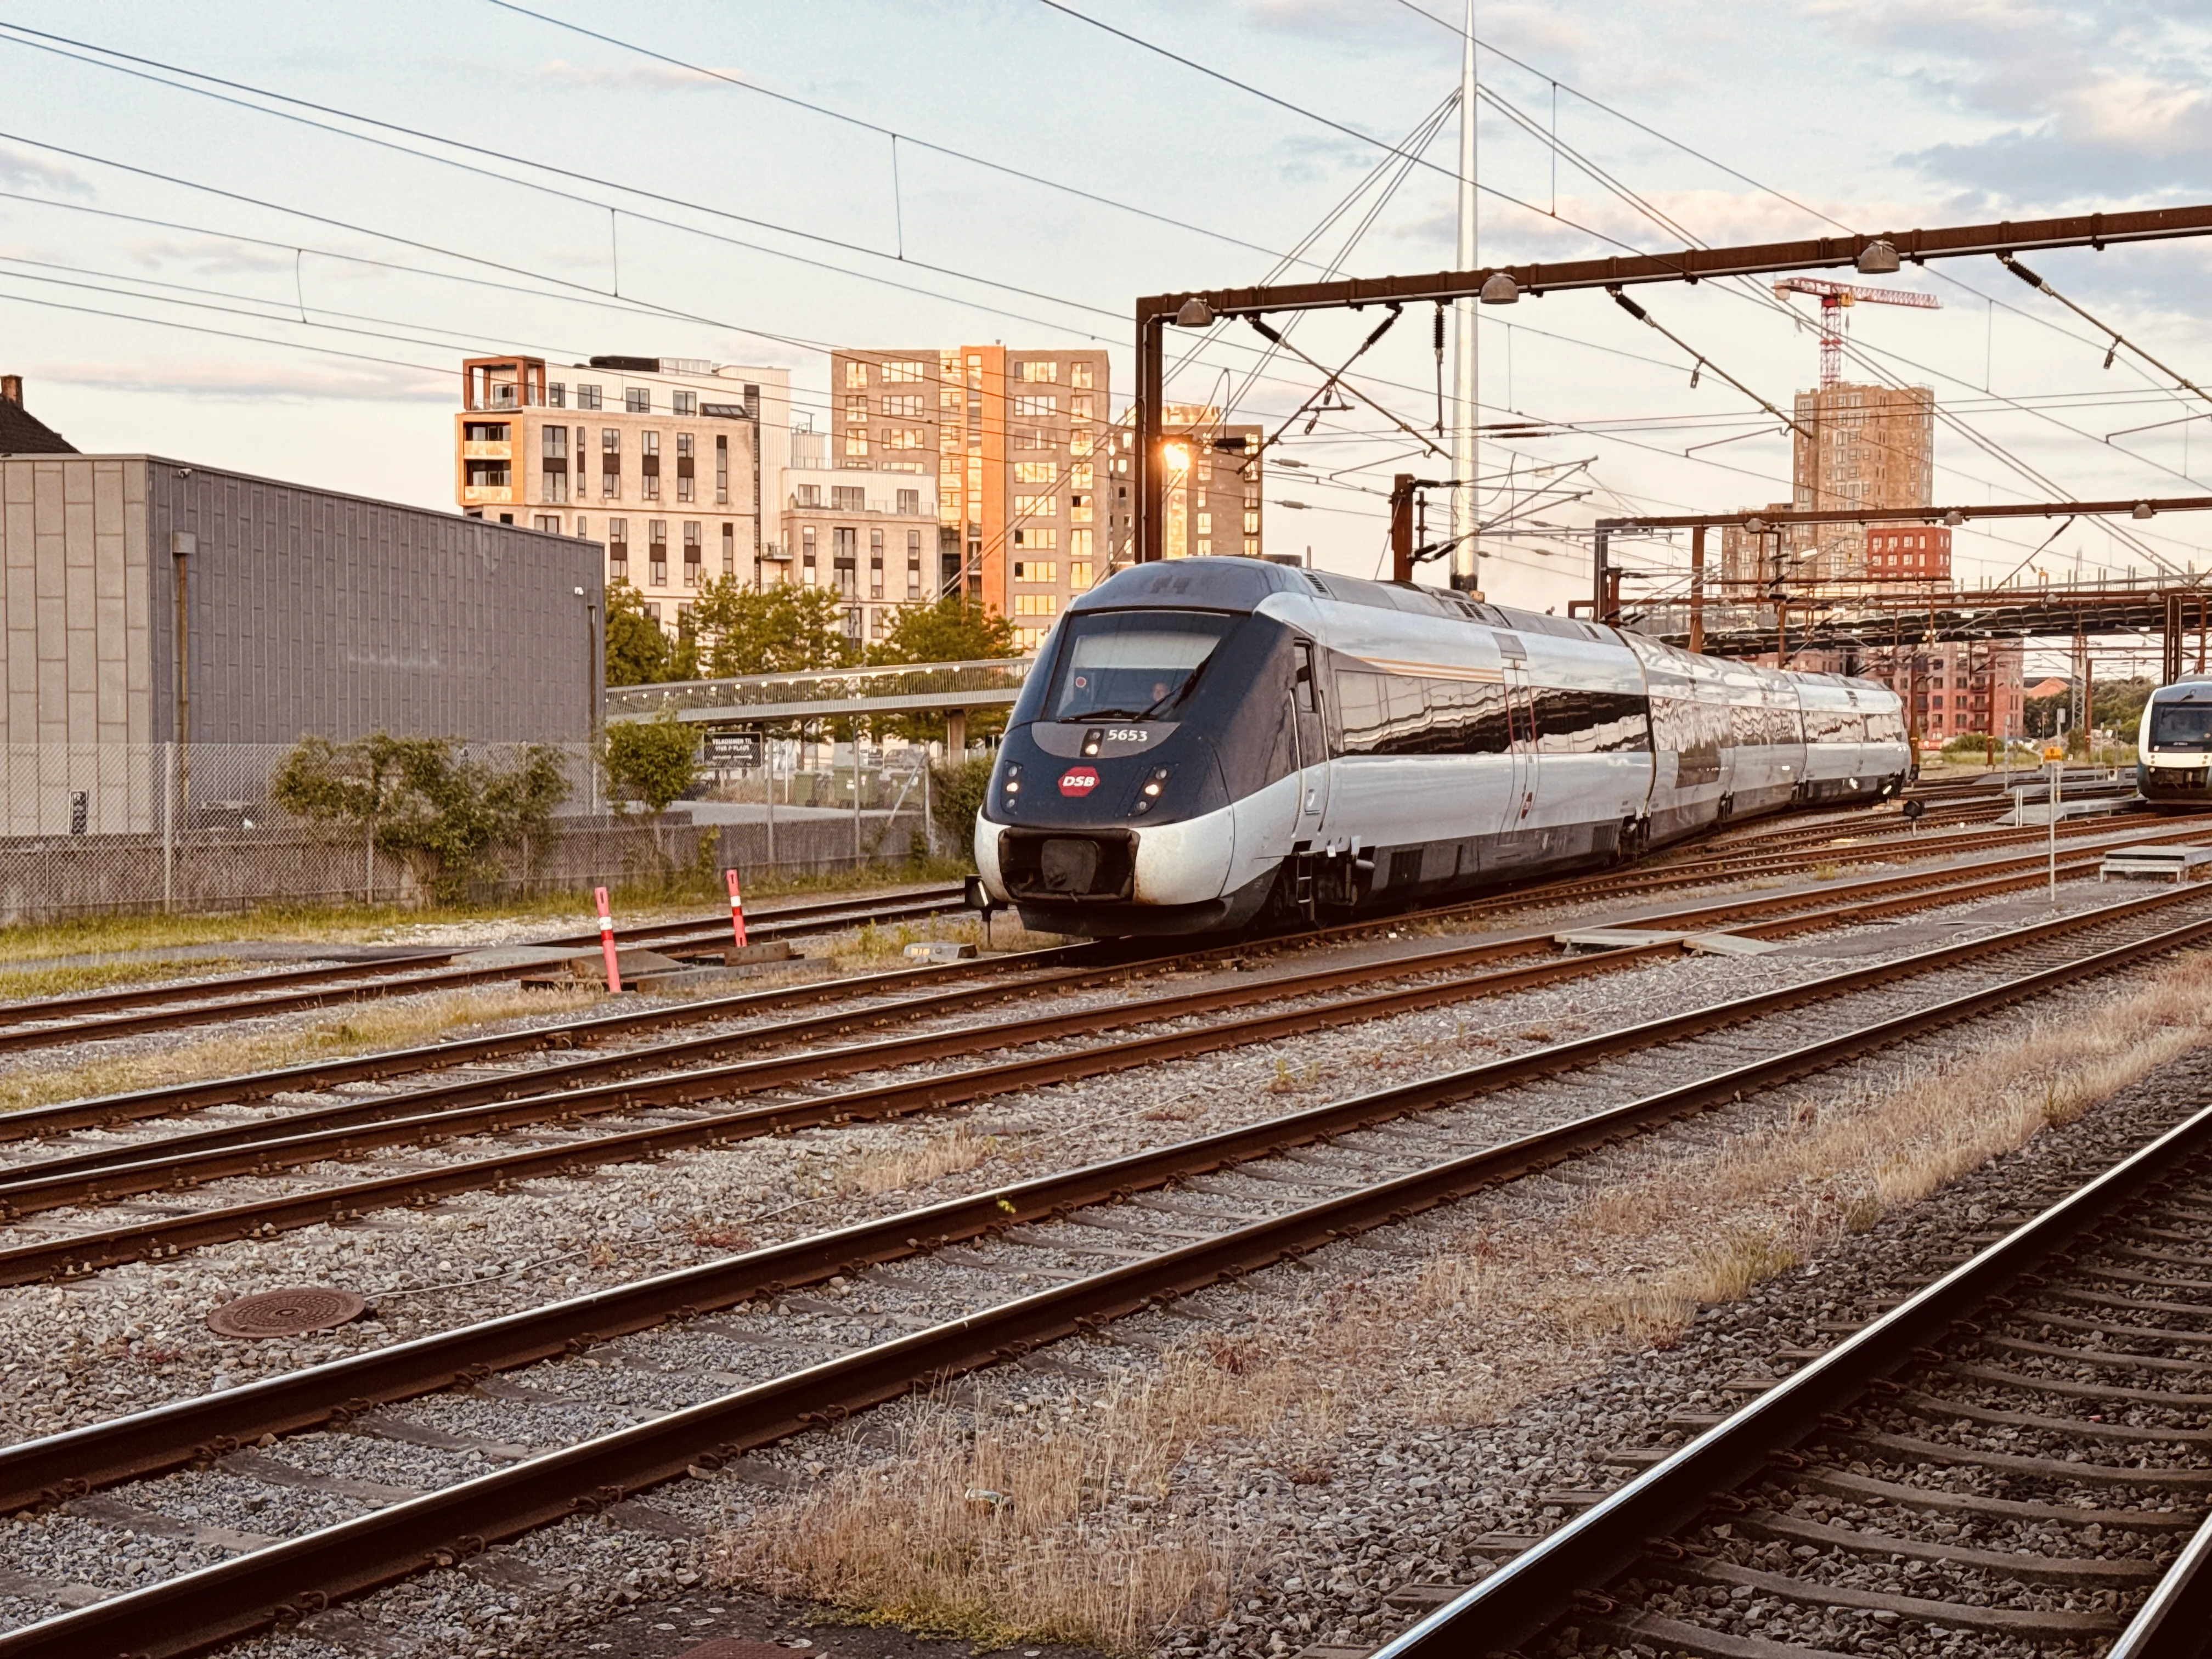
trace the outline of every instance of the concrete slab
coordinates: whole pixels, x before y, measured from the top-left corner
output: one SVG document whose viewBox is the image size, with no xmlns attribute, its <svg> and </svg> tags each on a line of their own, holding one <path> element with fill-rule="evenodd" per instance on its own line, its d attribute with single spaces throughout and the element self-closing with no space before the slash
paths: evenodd
<svg viewBox="0 0 2212 1659">
<path fill-rule="evenodd" d="M 1616 949 L 1681 941 L 1691 936 L 1685 933 L 1642 929 L 1596 927 L 1565 932 L 1553 935 L 1553 943 L 1571 948 L 1595 949 Z"/>
<path fill-rule="evenodd" d="M 1746 938 L 1723 933 L 1688 935 L 1681 940 L 1684 949 L 1692 954 L 1738 957 L 1761 956 L 1782 950 L 1783 946 L 1776 942 Z"/>
</svg>

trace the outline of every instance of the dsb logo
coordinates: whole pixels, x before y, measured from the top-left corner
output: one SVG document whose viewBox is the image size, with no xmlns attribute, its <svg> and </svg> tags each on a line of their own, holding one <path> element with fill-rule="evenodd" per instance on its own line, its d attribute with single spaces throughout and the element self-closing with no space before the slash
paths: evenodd
<svg viewBox="0 0 2212 1659">
<path fill-rule="evenodd" d="M 1100 783 L 1100 777 L 1096 769 L 1089 766 L 1079 766 L 1070 769 L 1060 775 L 1058 787 L 1063 796 L 1079 799 L 1085 797 Z"/>
</svg>

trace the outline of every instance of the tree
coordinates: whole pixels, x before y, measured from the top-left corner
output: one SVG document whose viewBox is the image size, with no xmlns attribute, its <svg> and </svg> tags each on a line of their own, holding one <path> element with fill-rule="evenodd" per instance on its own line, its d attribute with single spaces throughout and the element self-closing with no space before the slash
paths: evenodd
<svg viewBox="0 0 2212 1659">
<path fill-rule="evenodd" d="M 2130 741 L 2138 729 L 2142 714 L 2155 686 L 2148 678 L 2137 677 L 2096 683 L 2093 688 L 2094 726 L 2110 730 L 2119 741 Z"/>
<path fill-rule="evenodd" d="M 697 737 L 672 708 L 664 708 L 652 721 L 618 721 L 609 725 L 604 742 L 602 761 L 612 795 L 618 800 L 639 800 L 656 819 L 695 785 L 697 776 Z"/>
<path fill-rule="evenodd" d="M 706 678 L 847 667 L 860 659 L 857 644 L 846 634 L 842 604 L 836 590 L 780 582 L 757 590 L 728 575 L 703 585 L 690 612 L 690 629 L 696 643 L 698 674 Z"/>
<path fill-rule="evenodd" d="M 607 588 L 605 622 L 605 684 L 611 687 L 653 684 L 691 677 L 689 664 L 680 663 L 677 643 L 671 641 L 658 622 L 646 613 L 644 598 L 625 581 L 617 580 Z"/>
<path fill-rule="evenodd" d="M 946 594 L 933 605 L 901 608 L 890 632 L 868 652 L 870 663 L 884 665 L 963 661 L 1012 658 L 1020 655 L 1010 619 L 991 613 L 961 593 Z"/>
<path fill-rule="evenodd" d="M 532 744 L 509 766 L 470 758 L 452 738 L 400 738 L 380 732 L 342 744 L 318 736 L 301 738 L 271 781 L 271 797 L 280 807 L 335 835 L 370 839 L 378 848 L 406 862 L 420 883 L 443 902 L 465 899 L 471 882 L 499 874 L 499 851 L 527 845 L 546 831 L 552 811 L 570 793 L 556 750 Z"/>
<path fill-rule="evenodd" d="M 1019 655 L 1012 623 L 1004 616 L 993 614 L 963 593 L 951 593 L 931 605 L 902 608 L 890 633 L 869 650 L 870 663 L 883 665 L 1007 659 Z M 947 723 L 941 714 L 894 717 L 881 723 L 884 730 L 915 743 L 945 738 Z M 970 713 L 968 729 L 971 737 L 988 736 L 1004 729 L 1004 709 L 978 709 Z"/>
</svg>

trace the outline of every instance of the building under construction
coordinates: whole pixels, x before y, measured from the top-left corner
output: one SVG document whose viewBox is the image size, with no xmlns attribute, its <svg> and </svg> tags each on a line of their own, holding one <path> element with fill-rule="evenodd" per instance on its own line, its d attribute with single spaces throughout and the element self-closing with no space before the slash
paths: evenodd
<svg viewBox="0 0 2212 1659">
<path fill-rule="evenodd" d="M 1792 502 L 1771 504 L 1771 511 L 1918 509 L 1933 501 L 1933 389 L 1840 384 L 1797 394 L 1794 415 Z M 1930 533 L 1918 525 L 1796 525 L 1759 532 L 1731 526 L 1722 536 L 1723 574 L 1733 594 L 1748 594 L 1782 584 L 1794 593 L 1812 593 L 1870 581 L 1931 579 L 1930 561 L 1871 563 L 1870 541 L 1893 553 L 1892 532 Z M 1942 533 L 1941 578 L 1948 576 L 1948 536 Z M 1926 555 L 1936 549 L 1917 545 L 1910 551 Z"/>
</svg>

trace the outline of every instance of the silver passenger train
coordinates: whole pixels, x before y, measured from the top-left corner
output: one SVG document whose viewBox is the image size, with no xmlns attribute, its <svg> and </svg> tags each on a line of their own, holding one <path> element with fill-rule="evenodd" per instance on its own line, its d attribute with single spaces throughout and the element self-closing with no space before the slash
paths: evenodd
<svg viewBox="0 0 2212 1659">
<path fill-rule="evenodd" d="M 1690 653 L 1605 625 L 1505 610 L 1446 592 L 1352 579 L 1246 559 L 1204 558 L 1127 569 L 1077 599 L 1047 641 L 1012 714 L 975 829 L 975 851 L 986 889 L 1039 930 L 1094 936 L 1198 933 L 1400 907 L 1491 884 L 1611 861 L 1736 818 L 1810 804 L 1873 803 L 1902 788 L 1911 764 L 1899 698 L 1865 679 L 1774 671 Z"/>
<path fill-rule="evenodd" d="M 2160 687 L 2153 692 L 2142 712 L 2138 736 L 2138 788 L 2144 799 L 2155 806 L 2202 808 L 2212 804 L 2212 789 L 2208 789 L 2208 767 L 2212 767 L 2212 679 L 2189 679 Z"/>
</svg>

